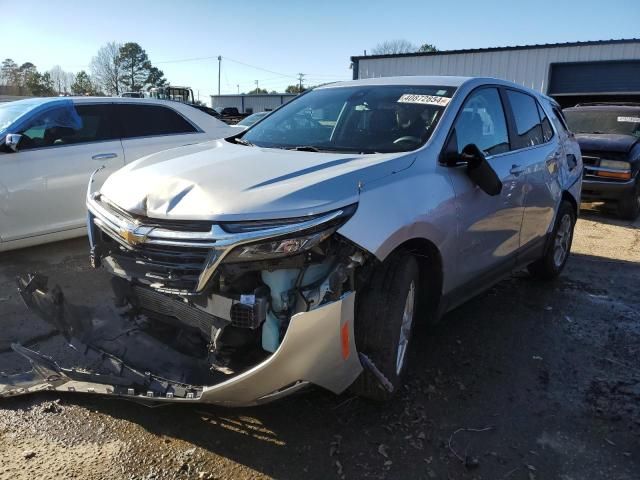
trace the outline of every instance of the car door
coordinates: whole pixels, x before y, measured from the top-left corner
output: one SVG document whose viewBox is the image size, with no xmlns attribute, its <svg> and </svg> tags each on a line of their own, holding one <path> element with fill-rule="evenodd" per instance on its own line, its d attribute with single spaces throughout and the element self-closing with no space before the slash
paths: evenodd
<svg viewBox="0 0 640 480">
<path fill-rule="evenodd" d="M 36 114 L 25 122 L 18 133 L 23 136 L 16 152 L 0 154 L 0 181 L 4 190 L 0 208 L 0 236 L 4 242 L 84 227 L 86 217 L 85 196 L 90 174 L 101 165 L 105 167 L 96 177 L 97 187 L 113 172 L 124 164 L 122 145 L 113 130 L 114 120 L 110 104 L 104 103 L 74 105 L 71 101 Z"/>
<path fill-rule="evenodd" d="M 505 94 L 513 119 L 514 132 L 512 136 L 515 150 L 513 155 L 514 171 L 518 170 L 526 181 L 526 193 L 521 238 L 522 255 L 530 253 L 532 257 L 539 257 L 543 248 L 546 235 L 554 221 L 554 215 L 562 194 L 560 179 L 560 162 L 566 157 L 562 145 L 554 134 L 548 117 L 534 96 L 520 90 L 506 89 Z"/>
<path fill-rule="evenodd" d="M 497 277 L 514 266 L 517 251 L 519 247 L 525 193 L 523 176 L 512 172 L 514 163 L 506 115 L 500 90 L 495 87 L 483 87 L 473 91 L 467 98 L 456 119 L 448 141 L 455 141 L 459 154 L 466 145 L 475 144 L 484 153 L 488 162 L 502 182 L 502 192 L 498 195 L 491 197 L 470 180 L 465 167 L 456 167 L 448 169 L 456 195 L 458 222 L 458 237 L 457 286 L 465 285 L 468 297 L 488 283 L 493 276 Z M 477 289 L 468 284 L 475 282 Z"/>
<path fill-rule="evenodd" d="M 167 106 L 157 104 L 139 103 L 116 103 L 115 106 L 120 120 L 122 141 L 127 164 L 147 155 L 166 149 L 198 142 L 206 140 L 205 135 L 196 125 L 175 110 Z"/>
</svg>

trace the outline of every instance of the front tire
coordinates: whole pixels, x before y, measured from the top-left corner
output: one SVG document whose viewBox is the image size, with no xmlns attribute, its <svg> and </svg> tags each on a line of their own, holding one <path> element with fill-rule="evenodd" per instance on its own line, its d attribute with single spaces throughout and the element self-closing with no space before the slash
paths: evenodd
<svg viewBox="0 0 640 480">
<path fill-rule="evenodd" d="M 619 201 L 618 206 L 618 212 L 620 216 L 624 219 L 634 221 L 640 214 L 640 179 L 635 184 L 633 191 L 626 197 Z"/>
<path fill-rule="evenodd" d="M 389 400 L 401 386 L 406 369 L 418 302 L 419 284 L 419 269 L 415 258 L 408 253 L 402 252 L 393 255 L 375 270 L 367 288 L 362 291 L 358 300 L 355 323 L 355 340 L 358 351 L 366 355 L 394 388 L 391 392 L 383 388 L 378 378 L 370 371 L 365 369 L 350 390 L 361 397 L 379 401 Z"/>
<path fill-rule="evenodd" d="M 556 217 L 556 222 L 552 231 L 550 240 L 545 250 L 544 256 L 527 267 L 531 275 L 542 280 L 550 280 L 558 277 L 565 265 L 570 253 L 576 219 L 575 211 L 572 204 L 564 200 L 561 204 Z"/>
</svg>

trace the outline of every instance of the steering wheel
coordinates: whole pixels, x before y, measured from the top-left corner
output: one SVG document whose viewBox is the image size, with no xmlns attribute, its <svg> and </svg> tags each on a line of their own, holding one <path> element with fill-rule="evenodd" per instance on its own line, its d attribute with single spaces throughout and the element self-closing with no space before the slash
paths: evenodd
<svg viewBox="0 0 640 480">
<path fill-rule="evenodd" d="M 411 142 L 417 144 L 421 143 L 421 139 L 415 136 L 402 136 L 393 141 L 393 144 L 397 144 L 405 142 Z"/>
</svg>

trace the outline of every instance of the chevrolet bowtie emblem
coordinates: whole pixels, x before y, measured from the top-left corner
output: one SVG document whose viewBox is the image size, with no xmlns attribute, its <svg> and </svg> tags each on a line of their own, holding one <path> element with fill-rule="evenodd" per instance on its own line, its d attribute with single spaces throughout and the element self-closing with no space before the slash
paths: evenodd
<svg viewBox="0 0 640 480">
<path fill-rule="evenodd" d="M 142 227 L 132 230 L 121 228 L 118 233 L 121 238 L 127 243 L 131 245 L 135 245 L 143 243 L 146 241 L 146 238 L 151 229 Z"/>
</svg>

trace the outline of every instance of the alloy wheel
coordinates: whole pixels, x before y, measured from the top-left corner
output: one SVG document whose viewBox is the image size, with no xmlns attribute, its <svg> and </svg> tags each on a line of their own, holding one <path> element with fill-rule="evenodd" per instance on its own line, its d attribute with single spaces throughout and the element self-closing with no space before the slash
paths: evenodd
<svg viewBox="0 0 640 480">
<path fill-rule="evenodd" d="M 405 303 L 402 319 L 397 353 L 396 366 L 396 374 L 399 375 L 403 368 L 411 333 L 414 315 L 415 299 L 415 284 L 412 280 L 410 284 Z"/>
</svg>

